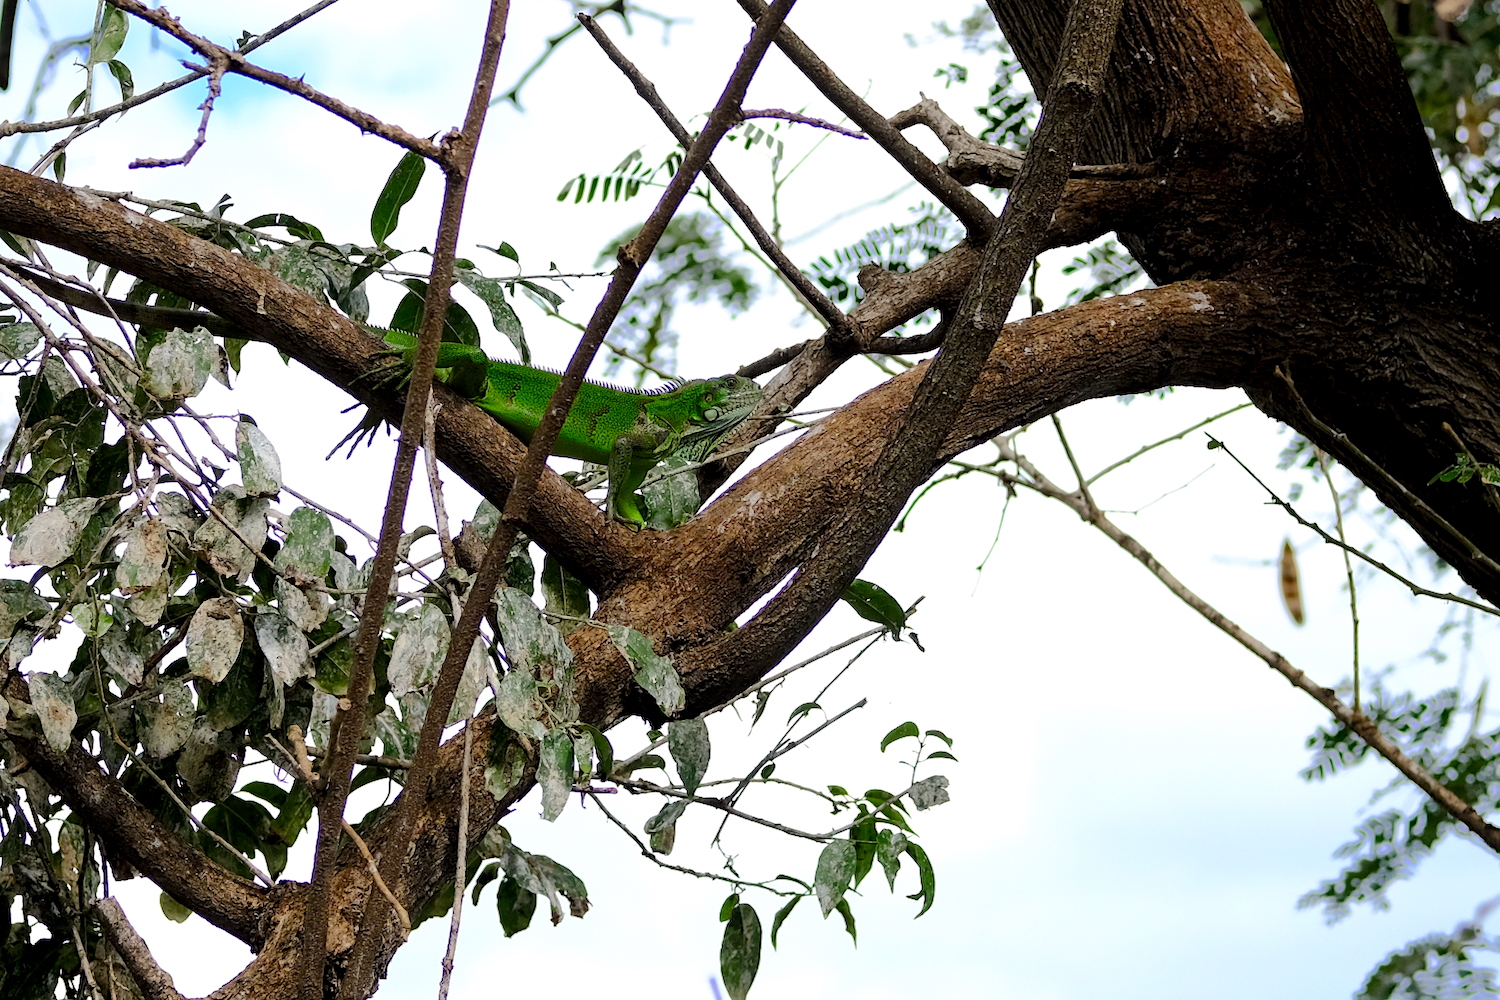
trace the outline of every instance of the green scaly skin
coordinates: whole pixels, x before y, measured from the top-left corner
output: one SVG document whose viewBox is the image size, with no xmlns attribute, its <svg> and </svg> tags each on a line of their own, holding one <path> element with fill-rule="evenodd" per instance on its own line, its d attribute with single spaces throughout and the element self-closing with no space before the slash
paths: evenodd
<svg viewBox="0 0 1500 1000">
<path fill-rule="evenodd" d="M 550 453 L 604 465 L 608 475 L 606 508 L 614 518 L 637 529 L 646 525 L 638 492 L 651 468 L 674 453 L 693 463 L 707 460 L 720 440 L 750 414 L 761 398 L 761 388 L 753 381 L 734 374 L 711 379 L 686 381 L 665 390 L 634 391 L 587 382 L 582 385 Z M 488 358 L 480 349 L 447 341 L 440 346 L 434 375 L 529 443 L 538 426 L 546 406 L 561 379 L 560 373 Z M 405 332 L 371 327 L 409 367 L 416 350 L 417 338 Z"/>
</svg>

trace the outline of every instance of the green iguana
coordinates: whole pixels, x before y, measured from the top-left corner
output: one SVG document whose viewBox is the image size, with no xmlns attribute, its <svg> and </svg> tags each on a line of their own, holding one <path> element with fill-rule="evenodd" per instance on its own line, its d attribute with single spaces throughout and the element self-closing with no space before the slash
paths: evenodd
<svg viewBox="0 0 1500 1000">
<path fill-rule="evenodd" d="M 646 523 L 637 491 L 652 468 L 674 453 L 693 463 L 707 460 L 720 440 L 749 415 L 761 398 L 761 388 L 751 379 L 727 374 L 714 379 L 685 381 L 662 389 L 637 392 L 586 381 L 581 387 L 550 453 L 604 465 L 608 476 L 606 507 L 613 517 L 638 529 Z M 441 343 L 434 376 L 474 403 L 528 444 L 561 377 L 558 372 L 490 359 L 479 348 L 452 342 Z M 370 327 L 409 366 L 416 350 L 418 338 L 402 331 Z M 356 432 L 379 425 L 369 418 Z"/>
</svg>

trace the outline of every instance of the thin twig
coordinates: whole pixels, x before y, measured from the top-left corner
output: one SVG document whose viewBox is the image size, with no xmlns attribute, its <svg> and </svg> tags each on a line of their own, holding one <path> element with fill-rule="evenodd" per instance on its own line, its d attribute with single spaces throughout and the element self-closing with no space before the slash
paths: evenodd
<svg viewBox="0 0 1500 1000">
<path fill-rule="evenodd" d="M 1106 475 L 1130 463 L 1150 451 L 1162 446 L 1182 439 L 1193 431 L 1253 405 L 1249 402 L 1245 402 L 1209 417 L 1177 433 L 1142 447 L 1131 454 L 1112 463 L 1090 477 L 1085 483 L 1090 486 Z"/>
<path fill-rule="evenodd" d="M 815 117 L 780 109 L 742 110 L 742 119 L 774 118 L 807 125 L 855 139 L 865 140 L 870 138 L 863 133 Z"/>
<path fill-rule="evenodd" d="M 184 29 L 179 20 L 160 8 L 150 8 L 139 0 L 105 0 L 110 4 L 151 24 L 187 45 L 211 63 L 200 76 L 215 72 L 222 61 L 224 71 L 242 75 L 293 94 L 353 124 L 363 132 L 374 134 L 425 157 L 441 162 L 445 155 L 441 146 L 413 135 L 315 89 L 302 80 L 264 69 L 249 62 L 244 51 L 227 49 Z M 189 67 L 197 71 L 201 67 Z"/>
<path fill-rule="evenodd" d="M 1279 366 L 1273 371 L 1285 384 L 1300 415 L 1311 427 L 1335 441 L 1366 468 L 1369 478 L 1375 479 L 1379 484 L 1397 493 L 1450 536 L 1452 541 L 1468 550 L 1470 557 L 1496 574 L 1500 574 L 1500 564 L 1486 554 L 1456 527 L 1441 516 L 1420 497 L 1414 493 L 1361 450 L 1343 433 L 1336 430 L 1316 416 L 1301 397 L 1288 373 Z"/>
<path fill-rule="evenodd" d="M 1005 460 L 1015 463 L 1027 478 L 1013 477 L 1013 481 L 1065 504 L 1144 565 L 1171 592 L 1199 614 L 1259 658 L 1289 682 L 1321 704 L 1460 823 L 1477 835 L 1490 848 L 1500 854 L 1500 828 L 1491 825 L 1473 808 L 1387 737 L 1373 720 L 1340 701 L 1333 689 L 1316 684 L 1303 672 L 1184 585 L 1143 546 L 1095 508 L 1091 512 L 1076 495 L 1052 483 L 1034 465 L 1008 445 L 1001 445 Z"/>
<path fill-rule="evenodd" d="M 1438 592 L 1422 587 L 1390 567 L 1359 549 L 1351 546 L 1328 534 L 1320 525 L 1304 517 L 1288 502 L 1283 499 L 1263 481 L 1221 441 L 1210 439 L 1265 490 L 1273 502 L 1285 511 L 1299 524 L 1313 531 L 1326 542 L 1341 548 L 1402 583 L 1415 595 L 1428 597 L 1455 602 L 1500 617 L 1500 610 L 1482 603 L 1451 593 Z"/>
<path fill-rule="evenodd" d="M 223 78 L 229 67 L 228 59 L 218 53 L 210 53 L 208 57 L 208 95 L 198 109 L 202 112 L 195 137 L 186 152 L 180 156 L 168 158 L 137 158 L 128 164 L 131 169 L 188 165 L 205 143 L 207 127 L 217 99 L 221 95 Z"/>
<path fill-rule="evenodd" d="M 442 961 L 438 1000 L 447 1000 L 457 949 L 466 885 L 466 862 L 470 797 L 470 771 L 472 740 L 472 718 L 465 721 L 463 732 L 463 759 L 460 782 L 460 800 L 457 833 L 454 894 L 447 947 Z"/>
<path fill-rule="evenodd" d="M 777 242 L 758 220 L 753 211 L 712 164 L 706 164 L 703 173 L 749 230 L 757 245 L 767 255 L 796 294 L 836 332 L 847 330 L 848 317 L 790 260 Z M 598 23 L 584 13 L 577 18 L 611 60 L 631 82 L 639 96 L 654 111 L 684 149 L 692 147 L 693 137 L 662 100 L 654 85 L 613 43 Z M 748 113 L 734 109 L 743 117 Z"/>
<path fill-rule="evenodd" d="M 1333 483 L 1326 455 L 1321 449 L 1315 448 L 1317 458 L 1333 500 L 1337 534 L 1345 567 L 1350 603 L 1352 638 L 1352 663 L 1353 681 L 1352 704 L 1356 712 L 1361 712 L 1361 685 L 1359 623 L 1356 584 L 1342 514 L 1342 501 L 1338 490 Z"/>
</svg>

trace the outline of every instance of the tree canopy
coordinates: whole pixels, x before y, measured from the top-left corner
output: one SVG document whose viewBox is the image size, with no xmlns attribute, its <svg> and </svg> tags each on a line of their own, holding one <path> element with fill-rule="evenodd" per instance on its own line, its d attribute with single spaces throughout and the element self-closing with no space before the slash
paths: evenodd
<svg viewBox="0 0 1500 1000">
<path fill-rule="evenodd" d="M 570 4 L 573 19 L 547 22 L 504 1 L 420 18 L 422 57 L 445 82 L 418 104 L 380 110 L 320 83 L 319 68 L 347 59 L 392 68 L 406 54 L 296 47 L 334 0 L 235 35 L 223 11 L 108 0 L 59 13 L 49 47 L 10 76 L 31 91 L 25 115 L 0 124 L 12 163 L 0 169 L 0 355 L 17 400 L 0 493 L 11 575 L 0 582 L 7 672 L 0 693 L 0 996 L 180 997 L 115 895 L 116 885 L 149 879 L 168 918 L 199 916 L 253 953 L 214 997 L 368 997 L 416 925 L 446 917 L 453 931 L 439 987 L 446 996 L 464 904 L 493 906 L 505 937 L 597 907 L 581 862 L 515 836 L 512 811 L 599 810 L 633 851 L 721 890 L 718 982 L 740 1000 L 798 915 L 816 910 L 856 938 L 863 907 L 932 908 L 945 867 L 921 839 L 959 759 L 1004 773 L 1014 746 L 931 719 L 890 718 L 866 750 L 893 777 L 868 790 L 786 768 L 862 708 L 824 697 L 863 650 L 881 641 L 921 658 L 920 579 L 866 569 L 879 546 L 955 478 L 994 481 L 998 523 L 1021 493 L 1066 509 L 1315 707 L 1310 781 L 1383 758 L 1409 801 L 1362 816 L 1335 874 L 1301 900 L 1332 918 L 1386 899 L 1450 834 L 1500 852 L 1500 732 L 1486 719 L 1484 671 L 1465 667 L 1500 599 L 1500 355 L 1494 344 L 1500 2 L 993 0 L 953 23 L 859 24 L 870 35 L 920 31 L 964 46 L 932 88 L 888 107 L 799 33 L 795 0 L 746 0 L 734 47 L 693 53 L 692 73 L 715 78 L 708 104 L 678 107 L 623 50 L 641 29 L 673 32 L 670 54 L 692 46 L 685 17 L 628 3 Z M 1353 657 L 1350 666 L 1296 662 L 1171 570 L 1100 498 L 1099 478 L 1189 433 L 1265 493 L 1289 536 L 1276 563 L 1287 615 L 1300 626 L 1311 602 L 1298 563 L 1318 543 L 1341 560 Z M 706 462 L 671 455 L 645 486 L 646 528 L 619 523 L 596 503 L 602 470 L 549 467 L 561 421 L 590 368 L 642 388 L 674 380 L 709 338 L 685 334 L 714 310 L 713 354 L 763 385 L 759 404 Z M 1363 997 L 1490 995 L 1486 902 L 1452 929 L 1397 942 L 1357 987 Z M 485 392 L 433 363 L 444 343 L 563 363 L 560 383 L 527 444 L 471 403 Z M 1431 649 L 1465 664 L 1451 684 L 1371 668 L 1371 587 L 1404 590 L 1439 609 Z M 646 110 L 657 131 L 585 165 L 507 143 L 507 131 L 540 92 L 566 94 L 570 132 Z M 556 261 L 511 236 L 494 156 L 557 184 L 549 225 L 565 231 L 586 210 L 623 227 L 604 251 L 571 238 Z M 1290 430 L 1278 473 L 1218 429 L 1237 404 L 1153 440 L 1149 398 L 1191 388 L 1229 390 Z M 320 448 L 338 439 L 302 392 L 308 372 L 395 428 L 394 442 L 312 471 L 251 397 Z M 174 186 L 230 135 L 256 135 L 258 115 L 296 135 L 265 160 L 263 188 L 211 201 Z M 1074 405 L 1109 398 L 1142 447 L 1090 476 L 1057 415 Z M 356 140 L 382 176 L 325 213 L 278 203 L 303 171 L 331 171 Z M 820 242 L 814 226 L 863 209 L 856 171 L 893 178 L 881 223 L 854 240 Z M 789 191 L 813 157 L 847 157 L 814 194 L 813 218 L 788 219 Z M 129 192 L 98 187 L 112 170 L 91 157 L 107 132 L 149 182 Z M 800 870 L 776 870 L 764 842 L 723 833 L 754 828 L 807 844 Z M 974 114 L 937 92 L 974 74 L 989 93 Z M 574 93 L 571 70 L 584 51 L 614 82 Z M 841 601 L 867 629 L 808 639 Z M 997 525 L 967 531 L 964 557 L 985 565 Z M 182 60 L 183 74 L 126 46 L 146 35 Z M 679 827 L 709 834 L 711 861 L 677 852 Z M 160 111 L 187 93 L 197 103 L 195 133 Z M 398 359 L 380 337 L 390 329 L 419 339 Z M 752 727 L 748 742 L 724 739 L 726 711 Z M 830 671 L 795 703 L 805 667 Z M 991 644 L 1027 623 L 983 623 Z M 1060 277 L 1037 261 L 1068 249 Z M 998 731 L 1015 706 L 985 706 Z"/>
</svg>

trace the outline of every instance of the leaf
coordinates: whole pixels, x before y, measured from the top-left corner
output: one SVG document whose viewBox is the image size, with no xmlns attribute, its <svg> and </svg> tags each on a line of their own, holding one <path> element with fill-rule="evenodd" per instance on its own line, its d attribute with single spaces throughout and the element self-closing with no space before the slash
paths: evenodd
<svg viewBox="0 0 1500 1000">
<path fill-rule="evenodd" d="M 670 658 L 656 655 L 648 636 L 626 626 L 609 624 L 607 628 L 611 639 L 616 647 L 636 669 L 635 681 L 654 698 L 662 712 L 669 716 L 681 711 L 685 703 L 685 692 Z"/>
<path fill-rule="evenodd" d="M 552 821 L 558 817 L 566 806 L 573 783 L 574 771 L 574 749 L 572 740 L 564 727 L 555 727 L 547 732 L 540 743 L 537 780 L 542 789 L 542 815 L 545 820 Z"/>
<path fill-rule="evenodd" d="M 890 744 L 900 739 L 908 737 L 915 737 L 919 736 L 919 730 L 914 722 L 908 721 L 892 729 L 882 740 L 880 746 L 881 751 L 884 752 Z"/>
<path fill-rule="evenodd" d="M 649 836 L 651 851 L 668 856 L 672 852 L 675 841 L 675 826 L 677 821 L 685 811 L 689 804 L 687 800 L 675 799 L 670 801 L 643 825 L 643 830 Z"/>
<path fill-rule="evenodd" d="M 14 537 L 10 552 L 9 563 L 13 566 L 34 564 L 46 567 L 58 565 L 70 557 L 90 518 L 101 502 L 94 498 L 63 500 L 56 506 L 48 508 L 29 520 Z"/>
<path fill-rule="evenodd" d="M 888 880 L 888 888 L 894 892 L 894 882 L 900 867 L 900 856 L 905 850 L 908 842 L 904 834 L 900 831 L 882 828 L 877 838 L 876 855 Z"/>
<path fill-rule="evenodd" d="M 392 691 L 397 697 L 425 688 L 436 676 L 446 653 L 450 637 L 450 626 L 442 612 L 434 603 L 424 603 L 415 617 L 408 619 L 397 632 L 392 648 L 387 673 Z"/>
<path fill-rule="evenodd" d="M 544 558 L 541 576 L 541 585 L 546 613 L 584 619 L 589 618 L 591 607 L 589 591 L 582 581 L 575 577 L 549 553 Z M 584 623 L 579 621 L 563 621 L 556 626 L 561 634 L 565 635 L 582 627 Z"/>
<path fill-rule="evenodd" d="M 774 915 L 770 938 L 774 949 L 777 945 L 777 936 L 782 925 L 794 908 L 806 896 L 798 895 L 793 897 Z"/>
<path fill-rule="evenodd" d="M 509 844 L 502 860 L 508 876 L 519 881 L 524 887 L 538 895 L 547 895 L 551 909 L 551 918 L 554 925 L 563 919 L 562 897 L 568 900 L 568 912 L 579 918 L 585 915 L 590 905 L 583 882 L 568 868 L 545 856 L 530 854 Z"/>
<path fill-rule="evenodd" d="M 41 597 L 33 586 L 21 580 L 0 580 L 0 639 L 9 637 L 21 622 L 41 618 L 51 610 L 50 605 Z"/>
<path fill-rule="evenodd" d="M 854 844 L 847 840 L 836 840 L 829 843 L 820 854 L 816 867 L 815 890 L 824 918 L 828 916 L 842 899 L 850 884 L 855 869 L 856 855 Z"/>
<path fill-rule="evenodd" d="M 322 512 L 311 508 L 299 507 L 288 518 L 286 540 L 274 559 L 276 567 L 299 584 L 305 586 L 323 583 L 331 566 L 336 536 L 329 518 Z"/>
<path fill-rule="evenodd" d="M 869 581 L 856 578 L 840 597 L 855 610 L 860 617 L 884 626 L 892 636 L 899 640 L 906 623 L 906 615 L 901 604 L 880 586 Z"/>
<path fill-rule="evenodd" d="M 105 5 L 98 30 L 91 42 L 88 59 L 90 64 L 107 63 L 115 58 L 123 44 L 128 33 L 129 21 L 125 14 L 116 8 Z"/>
<path fill-rule="evenodd" d="M 647 526 L 656 530 L 669 530 L 685 523 L 695 515 L 702 505 L 696 476 L 690 473 L 672 474 L 674 470 L 693 464 L 688 458 L 680 454 L 673 454 L 659 465 L 641 491 L 647 507 Z"/>
<path fill-rule="evenodd" d="M 760 962 L 762 933 L 761 924 L 754 908 L 749 903 L 740 903 L 735 906 L 726 924 L 720 950 L 720 973 L 727 992 L 733 1000 L 745 1000 L 756 976 Z"/>
<path fill-rule="evenodd" d="M 498 801 L 502 801 L 514 789 L 519 786 L 525 776 L 527 765 L 527 759 L 524 750 L 512 739 L 506 739 L 499 763 L 486 766 L 484 773 L 486 790 Z"/>
<path fill-rule="evenodd" d="M 607 779 L 614 769 L 614 759 L 612 745 L 604 733 L 598 729 L 588 724 L 580 724 L 579 728 L 593 740 L 594 753 L 598 760 L 597 774 L 602 778 Z"/>
<path fill-rule="evenodd" d="M 108 68 L 117 81 L 120 88 L 122 101 L 128 101 L 134 96 L 135 88 L 132 72 L 125 63 L 117 59 L 110 59 L 107 64 Z"/>
<path fill-rule="evenodd" d="M 455 269 L 455 278 L 485 303 L 489 311 L 494 328 L 508 338 L 518 353 L 522 364 L 531 364 L 530 350 L 526 342 L 521 322 L 505 297 L 503 283 L 496 279 L 487 277 L 467 268 Z"/>
<path fill-rule="evenodd" d="M 177 761 L 178 773 L 199 801 L 221 802 L 232 792 L 241 767 L 241 756 L 235 752 L 240 746 L 233 732 L 217 733 L 207 720 L 200 718 L 192 729 Z"/>
<path fill-rule="evenodd" d="M 496 593 L 494 608 L 505 650 L 513 671 L 519 669 L 552 690 L 547 691 L 548 702 L 559 722 L 571 722 L 577 719 L 577 706 L 571 691 L 573 655 L 558 630 L 545 620 L 536 605 L 523 593 L 509 588 Z"/>
<path fill-rule="evenodd" d="M 947 790 L 949 782 L 947 778 L 940 775 L 936 775 L 915 783 L 910 793 L 911 800 L 916 809 L 923 810 L 945 803 L 950 800 Z"/>
<path fill-rule="evenodd" d="M 186 657 L 191 675 L 204 678 L 216 684 L 225 678 L 238 658 L 243 642 L 245 630 L 237 602 L 230 597 L 217 597 L 204 601 L 193 614 L 186 636 Z"/>
<path fill-rule="evenodd" d="M 279 456 L 269 439 L 259 427 L 243 417 L 236 426 L 237 457 L 241 467 L 241 474 L 245 493 L 250 496 L 274 496 L 281 490 L 283 482 L 282 471 Z"/>
<path fill-rule="evenodd" d="M 688 719 L 668 723 L 668 747 L 685 790 L 690 796 L 695 793 L 709 765 L 711 750 L 707 722 L 701 719 Z"/>
<path fill-rule="evenodd" d="M 855 921 L 851 908 L 847 899 L 841 899 L 837 905 L 837 909 L 843 918 L 846 931 L 857 946 L 857 935 Z"/>
<path fill-rule="evenodd" d="M 507 878 L 501 885 L 497 893 L 497 906 L 499 919 L 504 935 L 508 938 L 529 927 L 536 907 L 537 895 L 521 885 L 514 879 Z"/>
<path fill-rule="evenodd" d="M 38 716 L 44 737 L 53 750 L 60 754 L 66 753 L 72 743 L 72 731 L 78 722 L 72 694 L 68 684 L 62 677 L 51 673 L 33 673 L 28 678 L 32 704 Z"/>
<path fill-rule="evenodd" d="M 877 837 L 876 816 L 867 814 L 863 816 L 849 832 L 849 841 L 854 844 L 856 852 L 856 862 L 853 880 L 854 887 L 858 887 L 865 877 L 872 869 L 875 861 L 877 848 Z"/>
<path fill-rule="evenodd" d="M 536 683 L 529 673 L 514 667 L 502 678 L 496 698 L 496 707 L 500 720 L 512 731 L 531 735 L 540 717 L 540 707 L 537 700 L 538 692 Z"/>
<path fill-rule="evenodd" d="M 719 913 L 719 920 L 721 923 L 727 921 L 733 913 L 734 909 L 740 901 L 740 892 L 732 892 L 721 905 Z"/>
<path fill-rule="evenodd" d="M 182 682 L 165 681 L 156 697 L 146 698 L 136 703 L 140 742 L 150 756 L 160 760 L 178 751 L 186 742 L 193 729 L 195 713 L 193 694 Z"/>
<path fill-rule="evenodd" d="M 426 168 L 426 159 L 413 151 L 406 151 L 389 176 L 385 185 L 377 198 L 371 215 L 370 232 L 376 245 L 384 246 L 387 238 L 397 229 L 401 209 L 414 197 Z"/>
<path fill-rule="evenodd" d="M 167 559 L 166 528 L 160 520 L 148 517 L 134 525 L 125 536 L 126 547 L 116 568 L 115 580 L 122 593 L 129 595 L 148 590 L 156 585 L 164 577 Z"/>
<path fill-rule="evenodd" d="M 272 677 L 276 684 L 283 688 L 290 687 L 303 677 L 311 677 L 313 673 L 309 648 L 305 634 L 282 614 L 268 610 L 263 610 L 255 615 L 254 630 L 257 642 L 269 665 Z"/>
<path fill-rule="evenodd" d="M 196 395 L 202 390 L 213 370 L 218 356 L 218 348 L 208 330 L 200 326 L 187 331 L 179 328 L 169 331 L 161 341 L 152 347 L 146 359 L 141 384 L 151 394 L 163 400 L 182 400 Z"/>
<path fill-rule="evenodd" d="M 27 356 L 41 339 L 40 329 L 32 322 L 18 322 L 0 326 L 0 362 L 19 361 Z"/>
<path fill-rule="evenodd" d="M 215 571 L 227 577 L 242 579 L 250 573 L 256 563 L 256 555 L 266 541 L 267 529 L 265 513 L 269 506 L 267 499 L 248 496 L 240 486 L 227 486 L 214 496 L 210 506 L 220 516 L 207 518 L 194 534 L 193 547 Z"/>
<path fill-rule="evenodd" d="M 943 732 L 935 729 L 929 729 L 925 731 L 925 736 L 932 737 L 942 740 L 948 747 L 952 747 L 954 741 Z"/>
<path fill-rule="evenodd" d="M 918 867 L 921 887 L 917 893 L 912 894 L 907 897 L 914 900 L 923 900 L 923 905 L 917 916 L 919 917 L 929 910 L 933 902 L 935 894 L 935 878 L 931 864 L 925 851 L 918 844 L 907 842 L 905 849 L 906 854 L 914 860 Z"/>
<path fill-rule="evenodd" d="M 159 905 L 164 916 L 174 922 L 183 923 L 192 915 L 193 911 L 185 905 L 178 903 L 173 897 L 162 891 L 159 895 Z"/>
</svg>

